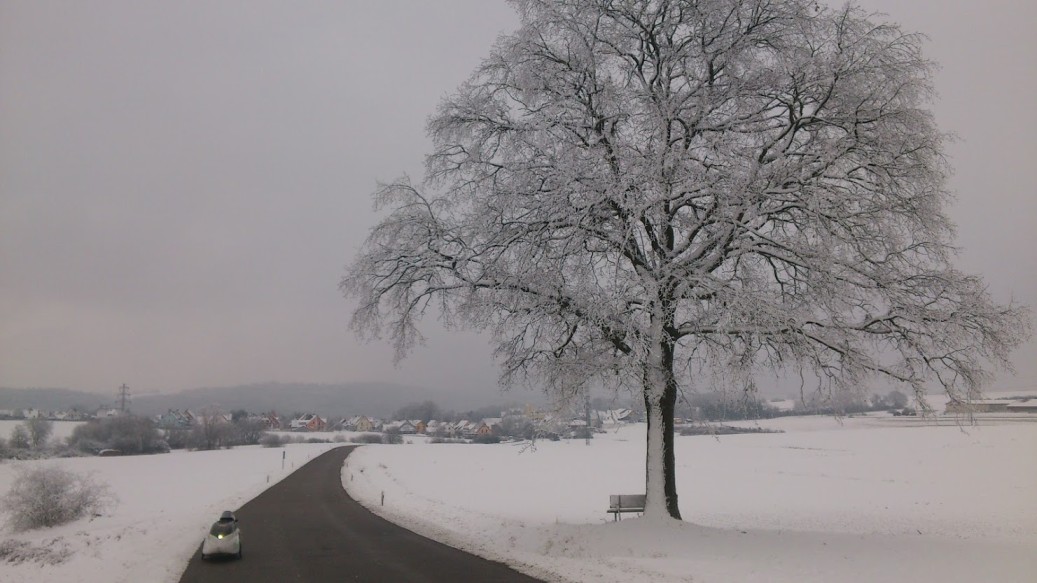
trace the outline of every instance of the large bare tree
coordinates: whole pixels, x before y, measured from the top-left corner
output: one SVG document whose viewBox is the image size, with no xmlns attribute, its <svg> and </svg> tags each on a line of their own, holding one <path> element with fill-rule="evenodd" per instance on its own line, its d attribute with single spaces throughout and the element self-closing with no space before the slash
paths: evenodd
<svg viewBox="0 0 1037 583">
<path fill-rule="evenodd" d="M 342 290 L 359 301 L 352 323 L 361 336 L 389 335 L 401 356 L 421 338 L 417 322 L 432 309 L 449 323 L 492 331 L 506 380 L 529 374 L 559 394 L 574 394 L 593 381 L 635 388 L 643 395 L 648 418 L 647 516 L 679 518 L 673 451 L 673 411 L 679 388 L 696 383 L 748 383 L 764 370 L 798 375 L 822 391 L 851 390 L 877 375 L 912 388 L 919 397 L 935 382 L 957 399 L 971 399 L 992 367 L 1009 366 L 1010 351 L 1030 333 L 1026 309 L 992 302 L 981 280 L 953 268 L 952 225 L 943 211 L 949 197 L 942 135 L 929 112 L 932 66 L 921 54 L 921 38 L 850 6 L 833 10 L 810 0 L 518 0 L 522 28 L 502 38 L 466 84 L 443 102 L 428 124 L 434 143 L 423 184 L 401 179 L 377 189 L 377 205 L 388 210 L 343 278 Z"/>
</svg>

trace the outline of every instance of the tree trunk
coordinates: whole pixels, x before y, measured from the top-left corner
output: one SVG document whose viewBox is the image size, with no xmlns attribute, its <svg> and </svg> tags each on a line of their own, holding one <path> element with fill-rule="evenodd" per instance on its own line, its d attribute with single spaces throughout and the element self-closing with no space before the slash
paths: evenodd
<svg viewBox="0 0 1037 583">
<path fill-rule="evenodd" d="M 673 373 L 674 351 L 672 343 L 662 339 L 656 346 L 654 358 L 646 371 L 644 393 L 647 421 L 646 484 L 645 517 L 681 519 L 676 488 L 674 442 L 674 415 L 677 391 L 676 381 Z"/>
</svg>

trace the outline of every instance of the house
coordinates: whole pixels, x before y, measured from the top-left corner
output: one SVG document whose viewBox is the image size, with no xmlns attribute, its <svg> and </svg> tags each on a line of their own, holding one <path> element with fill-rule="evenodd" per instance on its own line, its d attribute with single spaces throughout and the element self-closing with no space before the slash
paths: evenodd
<svg viewBox="0 0 1037 583">
<path fill-rule="evenodd" d="M 1037 397 L 1024 400 L 1016 401 L 1006 406 L 1007 411 L 1013 413 L 1037 413 Z"/>
<path fill-rule="evenodd" d="M 59 411 L 54 414 L 54 419 L 65 421 L 83 421 L 88 418 L 85 413 L 77 409 L 72 409 L 65 411 Z"/>
<path fill-rule="evenodd" d="M 375 431 L 377 428 L 374 420 L 368 417 L 364 416 L 360 416 L 354 425 L 354 431 L 367 432 Z"/>
<path fill-rule="evenodd" d="M 425 421 L 421 420 L 417 420 L 413 422 L 415 427 L 415 432 L 418 434 L 426 434 L 428 430 L 428 426 Z"/>
<path fill-rule="evenodd" d="M 324 431 L 326 428 L 326 421 L 316 414 L 309 413 L 303 415 L 298 418 L 291 421 L 289 427 L 290 431 Z"/>
<path fill-rule="evenodd" d="M 346 430 L 360 432 L 369 432 L 376 431 L 380 428 L 378 422 L 370 417 L 362 416 L 355 416 L 350 418 L 343 423 L 343 426 Z"/>
<path fill-rule="evenodd" d="M 522 414 L 524 416 L 529 419 L 534 423 L 539 423 L 548 421 L 553 417 L 548 412 L 542 411 L 532 406 L 527 404 Z"/>
<path fill-rule="evenodd" d="M 247 414 L 246 419 L 248 423 L 254 426 L 262 426 L 264 430 L 271 431 L 277 431 L 282 429 L 283 423 L 278 415 L 274 410 L 267 413 L 251 413 Z"/>
<path fill-rule="evenodd" d="M 478 428 L 477 424 L 471 421 L 462 419 L 449 426 L 448 433 L 453 437 L 470 437 L 474 436 Z"/>
<path fill-rule="evenodd" d="M 159 426 L 165 428 L 188 428 L 194 426 L 196 421 L 195 416 L 188 410 L 169 409 L 166 413 L 160 415 L 157 421 Z"/>
<path fill-rule="evenodd" d="M 195 417 L 196 423 L 200 423 L 206 427 L 210 427 L 214 425 L 225 424 L 229 424 L 233 423 L 233 417 L 230 413 L 214 412 L 209 412 L 207 415 L 206 412 L 202 412 Z"/>
<path fill-rule="evenodd" d="M 593 412 L 593 418 L 597 426 L 613 426 L 628 423 L 634 421 L 634 413 L 631 409 L 623 408 L 624 409 L 601 410 Z"/>
<path fill-rule="evenodd" d="M 280 418 L 274 410 L 270 412 L 261 415 L 262 420 L 266 426 L 267 430 L 276 431 L 282 429 L 283 425 Z"/>
<path fill-rule="evenodd" d="M 477 436 L 485 436 L 492 435 L 499 431 L 502 420 L 501 418 L 486 418 L 479 422 L 476 426 L 474 433 Z"/>
<path fill-rule="evenodd" d="M 397 420 L 384 424 L 382 430 L 385 432 L 390 432 L 409 435 L 416 434 L 417 432 L 417 428 L 414 421 L 408 420 Z"/>
<path fill-rule="evenodd" d="M 975 400 L 970 402 L 958 401 L 952 400 L 946 404 L 945 412 L 957 414 L 964 413 L 983 413 L 1008 412 L 1008 406 L 1014 403 L 1014 401 L 1004 400 Z"/>
<path fill-rule="evenodd" d="M 474 421 L 470 421 L 467 419 L 461 419 L 459 422 L 458 420 L 454 429 L 454 435 L 468 438 L 475 437 L 479 430 L 479 424 Z"/>
</svg>

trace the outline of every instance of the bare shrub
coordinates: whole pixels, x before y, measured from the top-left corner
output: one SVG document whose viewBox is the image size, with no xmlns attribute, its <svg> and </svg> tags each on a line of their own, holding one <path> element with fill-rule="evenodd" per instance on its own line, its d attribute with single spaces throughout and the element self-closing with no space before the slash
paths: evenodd
<svg viewBox="0 0 1037 583">
<path fill-rule="evenodd" d="M 54 466 L 42 466 L 23 471 L 18 475 L 4 499 L 4 511 L 7 515 L 14 530 L 22 531 L 61 525 L 101 511 L 117 501 L 106 484 L 98 483 L 88 476 L 80 475 Z"/>
<path fill-rule="evenodd" d="M 190 445 L 191 433 L 190 429 L 185 427 L 169 427 L 164 429 L 165 439 L 171 449 L 185 449 Z"/>
<path fill-rule="evenodd" d="M 429 443 L 434 444 L 462 444 L 467 443 L 464 439 L 452 438 L 440 437 L 436 436 L 429 440 Z"/>
<path fill-rule="evenodd" d="M 31 442 L 30 437 L 28 432 L 24 425 L 16 425 L 12 431 L 9 442 L 11 449 L 29 449 Z"/>
<path fill-rule="evenodd" d="M 380 434 L 370 433 L 365 433 L 354 437 L 349 440 L 354 443 L 369 444 L 375 444 L 382 443 L 382 437 Z"/>
<path fill-rule="evenodd" d="M 266 433 L 266 423 L 264 419 L 260 418 L 252 418 L 245 416 L 234 421 L 233 423 L 237 430 L 238 436 L 243 445 L 254 445 L 259 443 Z"/>
<path fill-rule="evenodd" d="M 53 422 L 47 419 L 40 417 L 35 417 L 24 422 L 27 429 L 32 447 L 38 449 L 45 445 L 53 432 Z"/>
<path fill-rule="evenodd" d="M 743 434 L 755 434 L 784 433 L 784 431 L 759 427 L 742 427 L 727 425 L 699 424 L 694 424 L 682 428 L 679 433 L 682 436 L 696 436 L 705 435 L 709 436 Z"/>
<path fill-rule="evenodd" d="M 273 433 L 267 433 L 260 438 L 259 442 L 263 447 L 272 448 L 280 447 L 283 445 L 283 441 L 280 435 Z"/>
<path fill-rule="evenodd" d="M 152 419 L 130 415 L 102 419 L 95 419 L 76 427 L 68 441 L 69 445 L 87 453 L 96 453 L 103 449 L 117 449 L 127 454 L 145 454 L 167 452 L 171 447 L 164 439 Z"/>
<path fill-rule="evenodd" d="M 233 442 L 234 427 L 223 413 L 215 407 L 206 407 L 197 418 L 198 422 L 193 428 L 191 440 L 194 447 L 198 449 L 210 450 L 219 449 Z"/>
</svg>

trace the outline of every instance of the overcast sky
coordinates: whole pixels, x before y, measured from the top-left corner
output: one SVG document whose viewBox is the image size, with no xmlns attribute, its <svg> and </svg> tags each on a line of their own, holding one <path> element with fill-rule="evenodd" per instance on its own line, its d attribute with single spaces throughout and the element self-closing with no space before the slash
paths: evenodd
<svg viewBox="0 0 1037 583">
<path fill-rule="evenodd" d="M 0 387 L 64 387 L 110 393 L 125 382 L 137 393 L 270 381 L 335 382 L 379 380 L 419 385 L 493 389 L 497 376 L 486 339 L 469 333 L 444 333 L 429 321 L 428 344 L 394 369 L 388 344 L 360 344 L 347 328 L 352 305 L 337 290 L 338 280 L 376 218 L 369 197 L 377 182 L 407 173 L 420 178 L 422 157 L 430 149 L 423 124 L 441 98 L 466 79 L 499 34 L 515 28 L 518 19 L 502 0 L 281 2 L 256 0 L 175 2 L 141 0 L 70 2 L 0 0 Z M 961 138 L 948 149 L 957 172 L 951 183 L 959 198 L 949 212 L 959 226 L 960 267 L 984 275 L 994 297 L 1037 306 L 1037 113 L 1033 107 L 1037 93 L 1037 4 L 1031 0 L 866 0 L 863 4 L 931 37 L 927 55 L 942 64 L 935 110 L 941 126 Z M 1016 353 L 1017 376 L 1000 378 L 993 388 L 1037 387 L 1037 344 L 1033 340 Z"/>
</svg>

